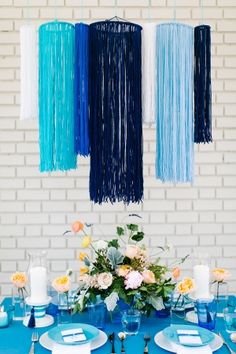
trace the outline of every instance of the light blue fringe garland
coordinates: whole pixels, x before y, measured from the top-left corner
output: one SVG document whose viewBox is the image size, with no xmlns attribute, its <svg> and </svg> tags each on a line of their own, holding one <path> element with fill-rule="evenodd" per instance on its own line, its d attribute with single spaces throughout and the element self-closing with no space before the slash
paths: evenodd
<svg viewBox="0 0 236 354">
<path fill-rule="evenodd" d="M 76 155 L 74 151 L 74 51 L 75 41 L 74 26 L 68 23 L 55 21 L 41 25 L 39 29 L 39 119 L 40 171 L 44 171 L 67 170 L 76 168 Z"/>
<path fill-rule="evenodd" d="M 156 163 L 156 177 L 165 182 L 191 182 L 193 179 L 193 170 L 194 160 L 193 149 L 194 145 L 193 132 L 193 52 L 194 47 L 193 40 L 193 28 L 184 24 L 174 23 L 157 25 L 157 127 L 157 140 Z"/>
</svg>

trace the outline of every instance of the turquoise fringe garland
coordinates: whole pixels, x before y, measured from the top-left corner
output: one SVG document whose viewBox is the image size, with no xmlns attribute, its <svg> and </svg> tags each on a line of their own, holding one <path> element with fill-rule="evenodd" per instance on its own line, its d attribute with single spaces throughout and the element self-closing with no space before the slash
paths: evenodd
<svg viewBox="0 0 236 354">
<path fill-rule="evenodd" d="M 76 155 L 74 151 L 74 49 L 75 35 L 74 26 L 68 23 L 55 21 L 41 25 L 39 29 L 39 134 L 40 156 L 40 171 L 44 172 L 47 171 L 64 170 L 63 171 L 76 168 Z"/>
</svg>

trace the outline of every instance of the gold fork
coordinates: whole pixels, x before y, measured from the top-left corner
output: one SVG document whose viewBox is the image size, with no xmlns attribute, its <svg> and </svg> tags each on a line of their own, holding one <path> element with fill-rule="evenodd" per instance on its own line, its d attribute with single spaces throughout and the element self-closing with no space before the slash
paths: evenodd
<svg viewBox="0 0 236 354">
<path fill-rule="evenodd" d="M 35 350 L 34 351 L 35 347 L 35 343 L 38 342 L 39 338 L 38 332 L 33 332 L 31 338 L 32 343 L 31 346 L 29 353 L 30 354 L 34 354 Z"/>
</svg>

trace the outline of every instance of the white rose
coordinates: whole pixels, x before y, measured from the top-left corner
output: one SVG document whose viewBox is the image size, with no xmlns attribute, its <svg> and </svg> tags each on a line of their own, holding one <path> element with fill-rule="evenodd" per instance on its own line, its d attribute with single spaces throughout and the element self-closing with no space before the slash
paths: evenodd
<svg viewBox="0 0 236 354">
<path fill-rule="evenodd" d="M 105 273 L 100 273 L 97 277 L 97 279 L 98 287 L 103 290 L 104 290 L 110 287 L 112 283 L 113 279 L 112 274 L 110 273 L 103 272 Z"/>
</svg>

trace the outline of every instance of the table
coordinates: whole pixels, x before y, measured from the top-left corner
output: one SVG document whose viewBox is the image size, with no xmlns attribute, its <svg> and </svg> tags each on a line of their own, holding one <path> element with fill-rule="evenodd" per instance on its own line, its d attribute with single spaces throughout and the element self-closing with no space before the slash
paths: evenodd
<svg viewBox="0 0 236 354">
<path fill-rule="evenodd" d="M 8 328 L 0 328 L 0 354 L 27 354 L 29 351 L 31 343 L 31 336 L 34 329 L 31 329 L 24 326 L 21 321 L 14 321 Z M 151 334 L 152 338 L 149 344 L 149 354 L 167 354 L 168 352 L 158 347 L 154 342 L 154 335 L 170 324 L 170 318 L 162 319 L 155 317 L 151 317 L 149 318 L 142 318 L 142 321 L 139 333 L 137 336 L 128 337 L 125 342 L 126 354 L 143 354 L 144 343 L 143 339 L 143 335 L 147 332 Z M 216 332 L 220 331 L 231 346 L 234 351 L 236 351 L 236 345 L 229 341 L 229 336 L 224 329 L 223 318 L 218 318 L 217 321 Z M 108 323 L 107 324 L 105 331 L 108 334 L 114 331 L 116 334 L 122 330 L 121 325 Z M 111 350 L 110 342 L 108 341 L 104 346 L 92 352 L 95 354 L 110 354 Z M 51 352 L 44 348 L 38 343 L 35 345 L 35 354 L 50 354 Z M 87 322 L 86 314 L 78 314 L 73 317 L 73 322 Z M 54 326 L 43 328 L 38 328 L 37 330 L 40 336 Z M 229 354 L 228 350 L 223 346 L 223 347 L 214 353 L 218 354 Z M 116 353 L 120 354 L 120 342 L 116 337 L 115 345 Z M 8 299 L 3 302 L 9 301 Z"/>
</svg>

